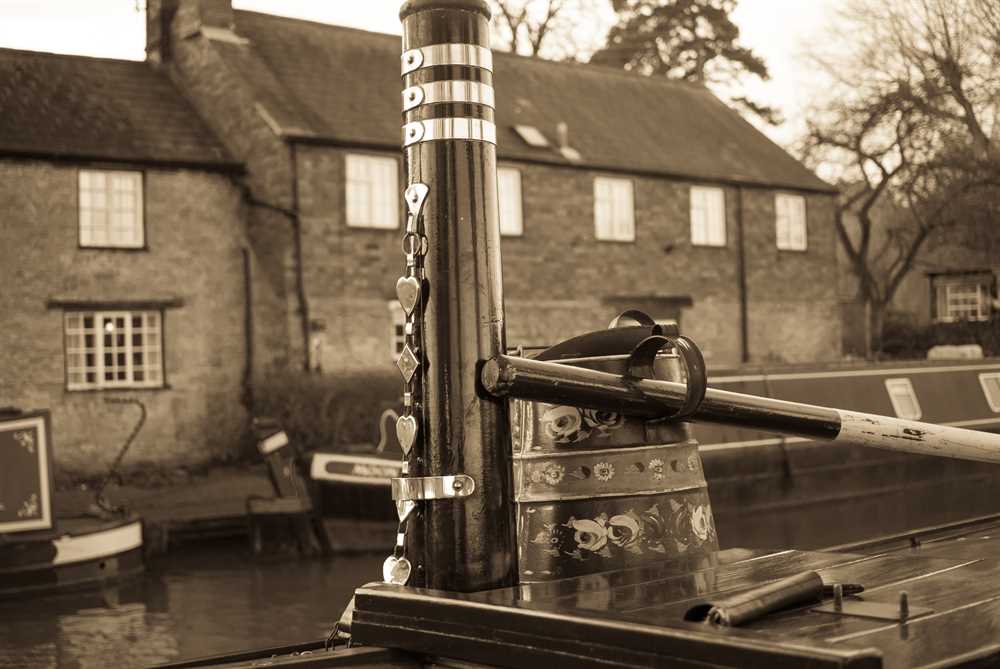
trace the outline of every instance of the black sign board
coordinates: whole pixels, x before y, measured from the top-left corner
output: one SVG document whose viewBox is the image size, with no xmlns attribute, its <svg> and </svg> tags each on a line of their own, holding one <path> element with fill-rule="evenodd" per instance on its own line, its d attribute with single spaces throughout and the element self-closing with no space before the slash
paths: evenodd
<svg viewBox="0 0 1000 669">
<path fill-rule="evenodd" d="M 52 462 L 50 416 L 48 411 L 34 411 L 0 418 L 0 534 L 44 530 L 51 530 L 53 526 L 51 467 Z"/>
</svg>

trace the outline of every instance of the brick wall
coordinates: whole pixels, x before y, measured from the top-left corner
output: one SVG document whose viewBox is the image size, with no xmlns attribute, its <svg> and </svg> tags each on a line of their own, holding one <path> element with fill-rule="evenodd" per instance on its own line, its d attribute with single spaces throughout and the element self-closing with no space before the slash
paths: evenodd
<svg viewBox="0 0 1000 669">
<path fill-rule="evenodd" d="M 651 298 L 689 297 L 694 304 L 681 312 L 682 330 L 697 341 L 714 366 L 732 366 L 740 362 L 739 291 L 737 236 L 738 192 L 726 187 L 728 244 L 721 248 L 690 245 L 689 183 L 647 177 L 635 178 L 635 242 L 597 241 L 594 236 L 593 179 L 599 172 L 534 165 L 503 163 L 521 170 L 524 235 L 502 239 L 504 289 L 509 343 L 541 346 L 590 330 L 606 327 L 611 318 L 631 303 L 649 303 Z M 394 299 L 393 286 L 402 269 L 400 231 L 348 228 L 345 222 L 345 149 L 312 146 L 298 148 L 298 170 L 303 229 L 304 268 L 312 317 L 325 321 L 322 356 L 325 370 L 386 364 L 391 318 L 386 304 Z M 749 308 L 749 346 L 752 360 L 797 362 L 834 359 L 840 356 L 831 197 L 808 196 L 808 249 L 804 252 L 780 251 L 775 247 L 774 191 L 743 188 Z"/>
<path fill-rule="evenodd" d="M 78 248 L 77 168 L 71 165 L 0 160 L 0 208 L 3 212 L 0 260 L 5 285 L 0 294 L 0 406 L 46 407 L 52 410 L 56 463 L 65 472 L 97 474 L 105 471 L 139 417 L 137 408 L 106 405 L 105 396 L 136 397 L 146 405 L 150 416 L 125 460 L 128 466 L 147 462 L 192 464 L 232 452 L 247 419 L 239 401 L 245 362 L 243 248 L 246 244 L 239 191 L 226 176 L 186 170 L 146 169 L 144 190 L 147 250 L 107 250 Z M 181 306 L 166 309 L 163 322 L 164 369 L 169 388 L 141 390 L 66 391 L 62 308 L 46 306 L 51 299 L 106 303 L 149 300 L 176 300 Z"/>
<path fill-rule="evenodd" d="M 743 193 L 745 217 L 747 285 L 749 307 L 749 348 L 752 362 L 804 362 L 834 360 L 841 358 L 841 311 L 837 292 L 838 270 L 836 259 L 837 240 L 834 225 L 835 202 L 832 196 L 812 195 L 806 198 L 807 222 L 807 251 L 777 250 L 775 239 L 775 208 L 774 191 L 745 189 Z"/>
</svg>

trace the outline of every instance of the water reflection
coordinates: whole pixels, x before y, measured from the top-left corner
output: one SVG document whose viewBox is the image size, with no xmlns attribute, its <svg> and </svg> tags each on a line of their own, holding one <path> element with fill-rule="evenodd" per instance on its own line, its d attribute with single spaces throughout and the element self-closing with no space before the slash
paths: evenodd
<svg viewBox="0 0 1000 669">
<path fill-rule="evenodd" d="M 328 560 L 292 560 L 264 563 L 250 559 L 244 544 L 224 544 L 188 549 L 152 564 L 142 581 L 110 591 L 69 594 L 0 603 L 0 669 L 44 668 L 141 667 L 163 662 L 251 648 L 310 641 L 326 636 L 357 584 L 377 579 L 381 555 L 339 557 Z"/>
</svg>

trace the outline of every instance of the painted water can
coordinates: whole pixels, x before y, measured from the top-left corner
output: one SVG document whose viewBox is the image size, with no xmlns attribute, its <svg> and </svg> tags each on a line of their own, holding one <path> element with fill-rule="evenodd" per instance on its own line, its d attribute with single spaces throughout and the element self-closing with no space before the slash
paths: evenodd
<svg viewBox="0 0 1000 669">
<path fill-rule="evenodd" d="M 550 580 L 636 566 L 681 557 L 698 557 L 719 549 L 704 473 L 696 442 L 685 422 L 648 421 L 619 414 L 523 400 L 511 401 L 514 487 L 517 505 L 518 563 L 521 582 Z M 627 356 L 601 356 L 559 362 L 622 374 Z M 681 377 L 677 355 L 659 355 L 654 367 L 657 378 L 675 380 Z"/>
</svg>

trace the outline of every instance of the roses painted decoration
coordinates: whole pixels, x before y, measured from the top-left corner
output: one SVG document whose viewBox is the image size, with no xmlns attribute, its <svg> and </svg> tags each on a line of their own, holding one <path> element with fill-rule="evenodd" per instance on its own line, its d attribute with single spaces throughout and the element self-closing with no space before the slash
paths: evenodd
<svg viewBox="0 0 1000 669">
<path fill-rule="evenodd" d="M 599 513 L 590 519 L 571 516 L 564 522 L 543 522 L 530 541 L 535 550 L 541 550 L 544 556 L 531 557 L 532 547 L 527 548 L 526 574 L 540 573 L 566 576 L 562 572 L 583 573 L 604 570 L 643 561 L 640 557 L 646 555 L 675 556 L 696 548 L 715 549 L 715 533 L 707 498 L 696 496 L 685 500 L 665 499 L 656 501 L 640 512 L 630 509 L 620 513 Z M 561 568 L 559 558 L 571 558 L 574 562 L 593 563 L 588 567 Z M 548 565 L 550 569 L 531 569 L 540 565 Z"/>
<path fill-rule="evenodd" d="M 34 436 L 31 431 L 24 430 L 24 431 L 13 432 L 13 438 L 30 454 L 35 454 L 35 441 Z"/>
<path fill-rule="evenodd" d="M 667 452 L 667 457 L 660 457 L 659 453 L 670 450 L 665 448 L 652 457 L 647 453 L 635 453 L 627 449 L 600 452 L 593 454 L 586 453 L 552 460 L 530 459 L 515 461 L 515 472 L 523 472 L 524 483 L 519 483 L 518 500 L 523 501 L 528 496 L 546 494 L 545 489 L 553 490 L 551 494 L 618 494 L 659 488 L 669 485 L 677 489 L 684 486 L 696 487 L 704 484 L 696 453 Z"/>
<path fill-rule="evenodd" d="M 574 407 L 564 406 L 552 406 L 543 413 L 540 420 L 545 435 L 555 443 L 576 443 L 591 437 L 606 437 L 612 432 L 621 428 L 624 424 L 624 416 L 617 413 L 587 409 L 580 410 Z"/>
<path fill-rule="evenodd" d="M 544 483 L 551 486 L 557 485 L 564 479 L 566 472 L 565 467 L 559 463 L 549 462 L 544 465 L 542 469 L 536 469 L 531 472 L 530 476 L 532 483 Z"/>
</svg>

